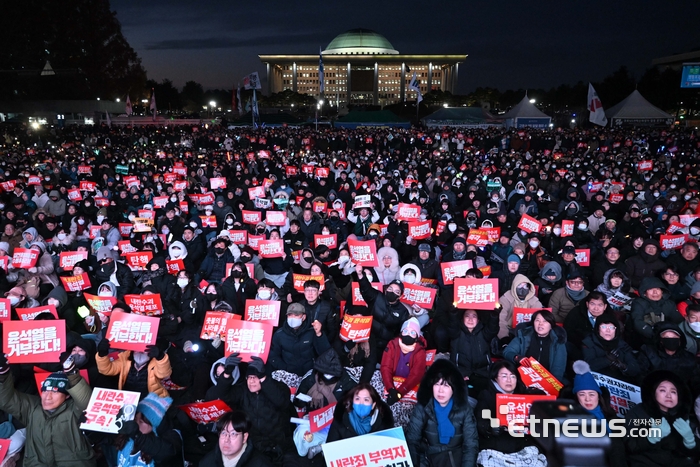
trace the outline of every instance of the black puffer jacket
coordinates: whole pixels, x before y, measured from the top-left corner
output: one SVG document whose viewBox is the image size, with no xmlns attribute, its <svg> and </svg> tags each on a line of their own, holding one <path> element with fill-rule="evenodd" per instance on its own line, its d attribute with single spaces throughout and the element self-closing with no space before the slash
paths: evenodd
<svg viewBox="0 0 700 467">
<path fill-rule="evenodd" d="M 698 367 L 694 355 L 686 350 L 686 337 L 684 333 L 680 331 L 679 327 L 673 323 L 665 322 L 656 325 L 654 331 L 654 338 L 653 343 L 643 345 L 638 356 L 639 363 L 644 374 L 657 370 L 665 370 L 670 371 L 682 378 L 689 384 L 691 388 L 695 388 L 700 380 Z M 661 333 L 670 330 L 680 335 L 680 347 L 673 355 L 669 355 L 664 348 L 661 342 Z"/>
<path fill-rule="evenodd" d="M 130 267 L 115 261 L 109 264 L 102 265 L 95 270 L 94 275 L 94 283 L 99 284 L 110 281 L 110 277 L 113 271 L 109 269 L 114 265 L 116 268 L 116 278 L 119 284 L 117 288 L 117 297 L 123 299 L 124 295 L 136 293 L 136 288 L 133 275 Z"/>
<path fill-rule="evenodd" d="M 494 317 L 489 314 L 486 323 L 479 322 L 473 330 L 469 331 L 462 320 L 459 325 L 460 332 L 458 337 L 451 342 L 450 355 L 451 361 L 456 365 L 463 377 L 470 377 L 475 373 L 484 377 L 488 377 L 488 368 L 490 364 L 490 343 L 492 339 L 498 335 L 498 313 L 496 312 Z"/>
<path fill-rule="evenodd" d="M 325 374 L 336 376 L 337 381 L 333 390 L 333 394 L 337 402 L 341 401 L 345 394 L 357 384 L 342 366 L 337 352 L 333 349 L 329 349 L 318 357 L 314 363 L 314 370 L 303 378 L 298 387 L 297 394 L 308 394 L 308 392 L 316 383 L 316 377 L 320 378 Z M 312 410 L 318 409 L 330 403 L 324 396 L 324 404 L 319 407 L 313 407 L 313 400 L 309 403 Z"/>
<path fill-rule="evenodd" d="M 428 370 L 418 391 L 417 403 L 408 425 L 404 430 L 414 466 L 426 467 L 430 465 L 443 465 L 457 467 L 470 467 L 475 465 L 477 453 L 479 449 L 477 427 L 473 411 L 468 402 L 467 388 L 458 369 L 448 360 L 441 359 L 436 361 Z M 438 432 L 438 424 L 434 407 L 433 388 L 428 382 L 433 381 L 437 374 L 447 375 L 452 384 L 453 393 L 452 400 L 453 406 L 448 417 L 455 430 L 455 434 L 447 444 L 441 444 Z"/>
<path fill-rule="evenodd" d="M 338 403 L 334 412 L 334 418 L 329 431 L 326 442 L 330 442 L 347 439 L 358 436 L 350 421 L 348 413 L 348 405 L 342 403 Z M 371 426 L 370 433 L 386 430 L 394 427 L 394 421 L 392 412 L 385 402 L 381 401 L 377 403 L 382 407 L 378 410 Z M 352 410 L 352 401 L 349 401 L 349 409 Z"/>
<path fill-rule="evenodd" d="M 360 291 L 374 317 L 372 324 L 371 334 L 376 337 L 378 350 L 382 352 L 388 342 L 399 334 L 402 323 L 410 318 L 408 310 L 404 304 L 399 301 L 395 303 L 391 304 L 387 301 L 385 295 L 374 289 L 363 273 L 359 281 Z"/>
<path fill-rule="evenodd" d="M 630 258 L 625 261 L 625 266 L 628 277 L 630 278 L 632 287 L 639 288 L 644 278 L 654 277 L 658 272 L 666 267 L 666 263 L 660 259 L 661 248 L 656 240 L 646 239 L 639 250 L 638 254 Z M 644 251 L 647 245 L 652 245 L 656 247 L 657 251 L 655 255 L 649 255 Z"/>
<path fill-rule="evenodd" d="M 273 465 L 267 457 L 254 448 L 253 444 L 249 438 L 247 442 L 246 448 L 235 467 L 273 467 Z M 202 467 L 224 467 L 222 455 L 218 442 L 215 449 L 208 454 L 200 461 L 199 466 Z"/>
<path fill-rule="evenodd" d="M 654 277 L 646 277 L 641 283 L 639 290 L 640 297 L 633 300 L 631 306 L 630 318 L 633 322 L 631 327 L 639 341 L 643 343 L 652 343 L 654 335 L 654 327 L 657 322 L 670 322 L 675 324 L 679 324 L 683 321 L 683 317 L 678 311 L 674 302 L 669 299 L 669 295 L 665 287 L 661 281 Z M 658 301 L 652 301 L 645 296 L 646 292 L 652 288 L 659 288 L 664 291 L 662 299 Z"/>
<path fill-rule="evenodd" d="M 315 358 L 331 348 L 324 330 L 320 337 L 317 336 L 308 319 L 306 318 L 298 328 L 294 329 L 285 321 L 282 327 L 274 333 L 267 365 L 272 370 L 282 370 L 302 376 L 313 368 Z"/>
<path fill-rule="evenodd" d="M 616 345 L 613 350 L 616 350 L 620 360 L 626 367 L 624 372 L 612 365 L 609 353 L 603 346 L 602 338 L 596 334 L 592 333 L 582 340 L 582 348 L 583 358 L 589 365 L 591 370 L 613 378 L 628 382 L 633 384 L 637 384 L 637 380 L 641 373 L 639 364 L 633 353 L 632 349 L 625 341 L 620 338 L 616 339 Z"/>
</svg>

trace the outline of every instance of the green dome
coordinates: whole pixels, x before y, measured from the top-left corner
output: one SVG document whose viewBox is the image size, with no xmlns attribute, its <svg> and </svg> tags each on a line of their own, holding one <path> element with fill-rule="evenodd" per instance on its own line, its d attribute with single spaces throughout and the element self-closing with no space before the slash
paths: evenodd
<svg viewBox="0 0 700 467">
<path fill-rule="evenodd" d="M 399 53 L 385 37 L 373 31 L 366 29 L 354 29 L 345 32 L 334 38 L 323 52 L 325 54 L 397 54 Z"/>
</svg>

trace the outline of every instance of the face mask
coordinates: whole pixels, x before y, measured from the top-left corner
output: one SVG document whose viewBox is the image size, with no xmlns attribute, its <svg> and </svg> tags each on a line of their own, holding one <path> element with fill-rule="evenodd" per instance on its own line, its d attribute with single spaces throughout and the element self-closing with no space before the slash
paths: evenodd
<svg viewBox="0 0 700 467">
<path fill-rule="evenodd" d="M 112 262 L 101 266 L 102 271 L 106 274 L 110 274 L 110 275 L 114 272 L 115 268 L 115 264 L 116 263 Z"/>
<path fill-rule="evenodd" d="M 449 224 L 448 226 L 448 230 L 451 232 L 455 232 L 457 229 L 457 225 L 455 224 Z"/>
<path fill-rule="evenodd" d="M 269 300 L 271 296 L 271 292 L 268 290 L 261 290 L 258 292 L 258 296 L 259 296 L 261 300 Z"/>
<path fill-rule="evenodd" d="M 385 296 L 388 302 L 391 303 L 395 302 L 398 298 L 399 298 L 397 294 L 392 291 L 387 291 L 386 293 L 385 291 Z"/>
<path fill-rule="evenodd" d="M 170 201 L 174 203 L 177 202 L 177 197 L 172 197 L 171 196 Z"/>
<path fill-rule="evenodd" d="M 197 223 L 193 221 L 194 222 L 190 222 L 190 227 L 195 228 L 197 228 Z"/>
<path fill-rule="evenodd" d="M 225 250 L 225 248 L 222 248 L 218 247 L 214 249 L 216 254 L 219 255 L 220 255 L 224 254 Z"/>
<path fill-rule="evenodd" d="M 231 276 L 235 279 L 238 279 L 242 277 L 242 271 L 238 270 L 234 270 L 231 272 Z"/>
<path fill-rule="evenodd" d="M 523 189 L 518 189 L 517 192 L 517 194 L 523 195 L 525 192 L 525 190 Z"/>
<path fill-rule="evenodd" d="M 417 340 L 418 339 L 409 335 L 402 335 L 401 338 L 401 342 L 405 345 L 410 346 L 416 343 Z"/>
<path fill-rule="evenodd" d="M 290 327 L 295 329 L 301 326 L 302 322 L 303 321 L 301 317 L 288 317 L 287 319 L 287 323 Z"/>
<path fill-rule="evenodd" d="M 516 294 L 519 300 L 525 300 L 529 292 L 529 289 L 525 288 L 516 288 Z"/>
<path fill-rule="evenodd" d="M 133 221 L 133 218 L 134 220 L 136 216 L 134 214 L 130 214 L 128 217 L 129 221 Z"/>
<path fill-rule="evenodd" d="M 137 366 L 141 366 L 145 364 L 149 361 L 149 355 L 143 352 L 134 352 L 133 355 L 134 362 L 135 362 Z"/>
<path fill-rule="evenodd" d="M 372 409 L 372 405 L 370 404 L 365 404 L 353 403 L 353 409 L 357 416 L 361 418 L 364 418 L 370 415 Z"/>
<path fill-rule="evenodd" d="M 98 224 L 101 224 L 103 222 L 104 218 L 104 216 L 97 216 L 96 219 Z"/>
<path fill-rule="evenodd" d="M 177 281 L 177 285 L 181 288 L 185 288 L 189 283 L 189 279 L 185 278 L 178 278 Z"/>
<path fill-rule="evenodd" d="M 170 232 L 168 228 L 164 227 L 163 227 L 161 231 L 164 235 L 168 235 Z"/>
<path fill-rule="evenodd" d="M 698 333 L 700 333 L 700 322 L 692 322 L 694 323 L 689 323 L 690 328 L 695 332 Z"/>
<path fill-rule="evenodd" d="M 212 302 L 217 300 L 218 299 L 218 295 L 215 293 L 207 293 L 206 296 L 207 300 L 212 301 Z"/>
<path fill-rule="evenodd" d="M 654 209 L 654 211 L 657 213 L 661 213 L 663 211 L 663 207 L 661 206 L 659 206 Z"/>
<path fill-rule="evenodd" d="M 676 196 L 672 196 L 670 199 L 671 202 L 673 202 L 677 201 L 677 197 Z"/>
<path fill-rule="evenodd" d="M 583 231 L 587 230 L 588 226 L 585 224 L 579 224 L 578 227 L 579 230 Z"/>
<path fill-rule="evenodd" d="M 232 220 L 234 219 L 228 218 L 230 219 L 226 219 L 226 224 L 228 225 L 232 225 L 234 221 Z"/>
<path fill-rule="evenodd" d="M 98 293 L 98 296 L 104 297 L 108 297 L 112 296 L 112 295 L 111 291 L 107 290 L 106 290 Z"/>
<path fill-rule="evenodd" d="M 658 192 L 654 192 L 653 195 L 656 199 L 657 196 L 658 198 L 660 194 Z"/>
<path fill-rule="evenodd" d="M 74 354 L 72 355 L 75 365 L 79 368 L 83 367 L 87 362 L 88 358 L 87 359 L 87 355 Z"/>
<path fill-rule="evenodd" d="M 661 338 L 661 342 L 663 347 L 668 350 L 671 351 L 675 351 L 679 349 L 680 347 L 680 338 Z"/>
<path fill-rule="evenodd" d="M 687 193 L 684 197 L 684 198 L 686 201 L 691 199 L 692 197 L 692 195 L 688 194 Z"/>
<path fill-rule="evenodd" d="M 533 240 L 529 242 L 529 244 L 532 249 L 536 249 L 539 245 L 539 241 L 538 241 Z"/>
<path fill-rule="evenodd" d="M 12 306 L 13 306 L 17 305 L 20 301 L 20 298 L 15 296 L 10 296 L 9 299 Z"/>
<path fill-rule="evenodd" d="M 408 274 L 404 276 L 404 282 L 406 282 L 410 284 L 414 284 L 415 282 L 416 276 L 412 274 Z"/>
<path fill-rule="evenodd" d="M 554 235 L 558 236 L 561 235 L 561 228 L 554 228 L 553 231 Z"/>
<path fill-rule="evenodd" d="M 2 203 L 0 203 L 0 210 L 4 209 L 5 207 L 6 206 Z"/>
<path fill-rule="evenodd" d="M 57 239 L 61 241 L 65 240 L 66 236 L 66 234 L 64 233 L 61 233 L 57 234 Z"/>
</svg>

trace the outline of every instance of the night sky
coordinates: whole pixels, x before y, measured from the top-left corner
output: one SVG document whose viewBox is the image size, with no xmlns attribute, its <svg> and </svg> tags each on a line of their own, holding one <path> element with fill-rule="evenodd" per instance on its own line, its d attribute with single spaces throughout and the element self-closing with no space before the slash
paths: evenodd
<svg viewBox="0 0 700 467">
<path fill-rule="evenodd" d="M 460 67 L 458 93 L 465 94 L 480 86 L 492 86 L 501 90 L 523 88 L 547 88 L 564 83 L 598 81 L 624 64 L 639 78 L 654 58 L 690 51 L 700 46 L 698 27 L 700 7 L 697 0 L 651 1 L 630 1 L 592 0 L 581 2 L 544 0 L 536 1 L 492 1 L 486 2 L 357 0 L 350 2 L 326 2 L 265 0 L 254 2 L 215 0 L 112 0 L 111 5 L 122 25 L 124 35 L 141 58 L 150 79 L 171 79 L 179 88 L 188 80 L 196 80 L 206 88 L 230 88 L 249 72 L 259 71 L 264 80 L 264 69 L 257 54 L 315 54 L 337 35 L 349 29 L 367 28 L 384 35 L 401 54 L 463 54 L 469 56 Z"/>
</svg>

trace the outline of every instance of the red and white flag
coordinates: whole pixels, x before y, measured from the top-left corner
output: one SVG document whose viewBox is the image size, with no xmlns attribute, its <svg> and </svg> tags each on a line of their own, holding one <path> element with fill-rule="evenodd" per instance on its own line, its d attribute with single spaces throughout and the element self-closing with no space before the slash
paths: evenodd
<svg viewBox="0 0 700 467">
<path fill-rule="evenodd" d="M 602 103 L 597 94 L 591 83 L 589 83 L 587 106 L 590 113 L 589 120 L 592 123 L 602 126 L 606 126 L 608 121 L 603 108 Z"/>
</svg>

